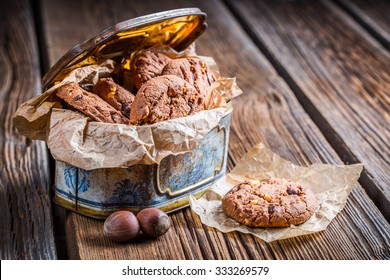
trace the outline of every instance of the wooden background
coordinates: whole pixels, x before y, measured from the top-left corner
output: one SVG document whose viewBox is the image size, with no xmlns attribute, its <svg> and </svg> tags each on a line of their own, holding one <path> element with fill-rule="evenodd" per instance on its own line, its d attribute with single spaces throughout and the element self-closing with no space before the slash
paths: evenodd
<svg viewBox="0 0 390 280">
<path fill-rule="evenodd" d="M 63 1 L 57 0 L 19 1 L 3 0 L 0 12 L 0 199 L 1 259 L 270 259 L 390 259 L 390 253 L 390 61 L 389 48 L 390 20 L 386 11 L 390 11 L 390 1 L 363 1 L 357 0 L 317 1 L 194 1 L 124 1 Z M 197 53 L 215 57 L 223 76 L 236 76 L 244 94 L 235 100 L 229 149 L 229 170 L 253 146 L 262 141 L 275 152 L 296 164 L 305 165 L 316 163 L 348 164 L 362 162 L 365 167 L 358 184 L 354 186 L 345 208 L 324 232 L 268 243 L 252 236 L 233 232 L 225 234 L 201 224 L 199 218 L 188 207 L 171 215 L 174 226 L 166 235 L 155 240 L 141 238 L 126 244 L 117 244 L 104 237 L 102 222 L 68 212 L 51 203 L 51 191 L 53 164 L 44 142 L 32 141 L 18 135 L 12 124 L 12 115 L 20 104 L 41 92 L 40 77 L 71 47 L 97 34 L 117 22 L 154 12 L 183 7 L 198 7 L 207 14 L 208 29 L 197 41 Z"/>
</svg>

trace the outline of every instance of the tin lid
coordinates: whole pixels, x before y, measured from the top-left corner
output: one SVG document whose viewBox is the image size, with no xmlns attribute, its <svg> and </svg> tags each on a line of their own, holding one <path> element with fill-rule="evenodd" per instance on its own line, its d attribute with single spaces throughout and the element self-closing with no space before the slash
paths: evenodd
<svg viewBox="0 0 390 280">
<path fill-rule="evenodd" d="M 45 90 L 61 80 L 71 71 L 76 68 L 97 63 L 102 60 L 109 59 L 114 59 L 125 65 L 130 61 L 130 53 L 134 51 L 159 45 L 164 45 L 169 46 L 178 51 L 185 49 L 201 34 L 206 30 L 207 26 L 205 22 L 206 14 L 197 8 L 185 8 L 156 13 L 147 15 L 121 22 L 105 30 L 95 37 L 75 46 L 56 62 L 42 79 L 42 85 Z"/>
</svg>

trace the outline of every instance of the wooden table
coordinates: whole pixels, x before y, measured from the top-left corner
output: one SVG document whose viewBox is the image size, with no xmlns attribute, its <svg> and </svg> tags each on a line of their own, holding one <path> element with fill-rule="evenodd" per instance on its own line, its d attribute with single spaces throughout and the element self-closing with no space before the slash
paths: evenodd
<svg viewBox="0 0 390 280">
<path fill-rule="evenodd" d="M 335 1 L 217 1 L 149 1 L 94 1 L 62 0 L 20 1 L 4 0 L 1 5 L 0 26 L 0 206 L 0 259 L 266 259 L 390 259 L 390 58 L 389 51 L 390 33 L 390 1 L 339 0 Z M 12 115 L 21 103 L 41 93 L 40 77 L 72 46 L 93 36 L 115 23 L 149 13 L 182 7 L 198 7 L 208 14 L 209 29 L 197 41 L 198 54 L 213 56 L 225 76 L 236 76 L 244 94 L 235 100 L 229 149 L 229 170 L 253 146 L 262 141 L 275 152 L 296 164 L 307 165 L 318 162 L 336 164 L 364 163 L 364 169 L 358 184 L 354 186 L 345 208 L 324 232 L 268 243 L 252 236 L 234 232 L 225 234 L 201 224 L 200 219 L 189 207 L 172 214 L 173 228 L 164 236 L 155 240 L 140 239 L 126 244 L 117 244 L 102 236 L 103 222 L 68 212 L 52 204 L 53 163 L 44 142 L 32 141 L 18 135 L 12 123 Z"/>
</svg>

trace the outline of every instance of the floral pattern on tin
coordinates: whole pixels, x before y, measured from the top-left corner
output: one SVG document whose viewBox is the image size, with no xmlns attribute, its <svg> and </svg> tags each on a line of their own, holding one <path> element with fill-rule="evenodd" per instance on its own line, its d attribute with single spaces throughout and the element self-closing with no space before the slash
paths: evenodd
<svg viewBox="0 0 390 280">
<path fill-rule="evenodd" d="M 109 199 L 110 203 L 115 203 L 135 205 L 143 205 L 148 196 L 146 189 L 142 184 L 133 184 L 129 179 L 125 179 L 120 181 L 114 185 L 118 187 L 113 191 L 113 196 Z"/>
<path fill-rule="evenodd" d="M 80 192 L 86 192 L 90 186 L 90 182 L 87 178 L 87 176 L 92 171 L 90 171 L 75 167 L 76 166 L 67 165 L 65 169 L 64 170 L 64 176 L 66 184 L 66 186 L 74 191 L 76 191 L 76 185 L 77 187 L 77 191 Z"/>
</svg>

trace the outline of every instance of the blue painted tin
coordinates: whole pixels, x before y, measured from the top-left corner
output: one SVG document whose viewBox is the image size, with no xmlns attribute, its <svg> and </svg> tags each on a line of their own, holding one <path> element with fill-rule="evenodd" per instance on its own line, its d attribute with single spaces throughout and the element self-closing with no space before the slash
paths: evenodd
<svg viewBox="0 0 390 280">
<path fill-rule="evenodd" d="M 215 128 L 208 133 L 200 142 L 194 150 L 180 155 L 172 155 L 165 158 L 159 164 L 149 165 L 140 164 L 125 168 L 98 169 L 89 171 L 57 161 L 55 176 L 55 202 L 73 211 L 96 218 L 104 218 L 113 212 L 120 210 L 127 210 L 135 212 L 148 207 L 155 207 L 167 212 L 172 212 L 188 205 L 188 198 L 190 193 L 196 197 L 202 195 L 207 188 L 226 173 L 227 156 L 231 114 L 231 108 Z"/>
</svg>

